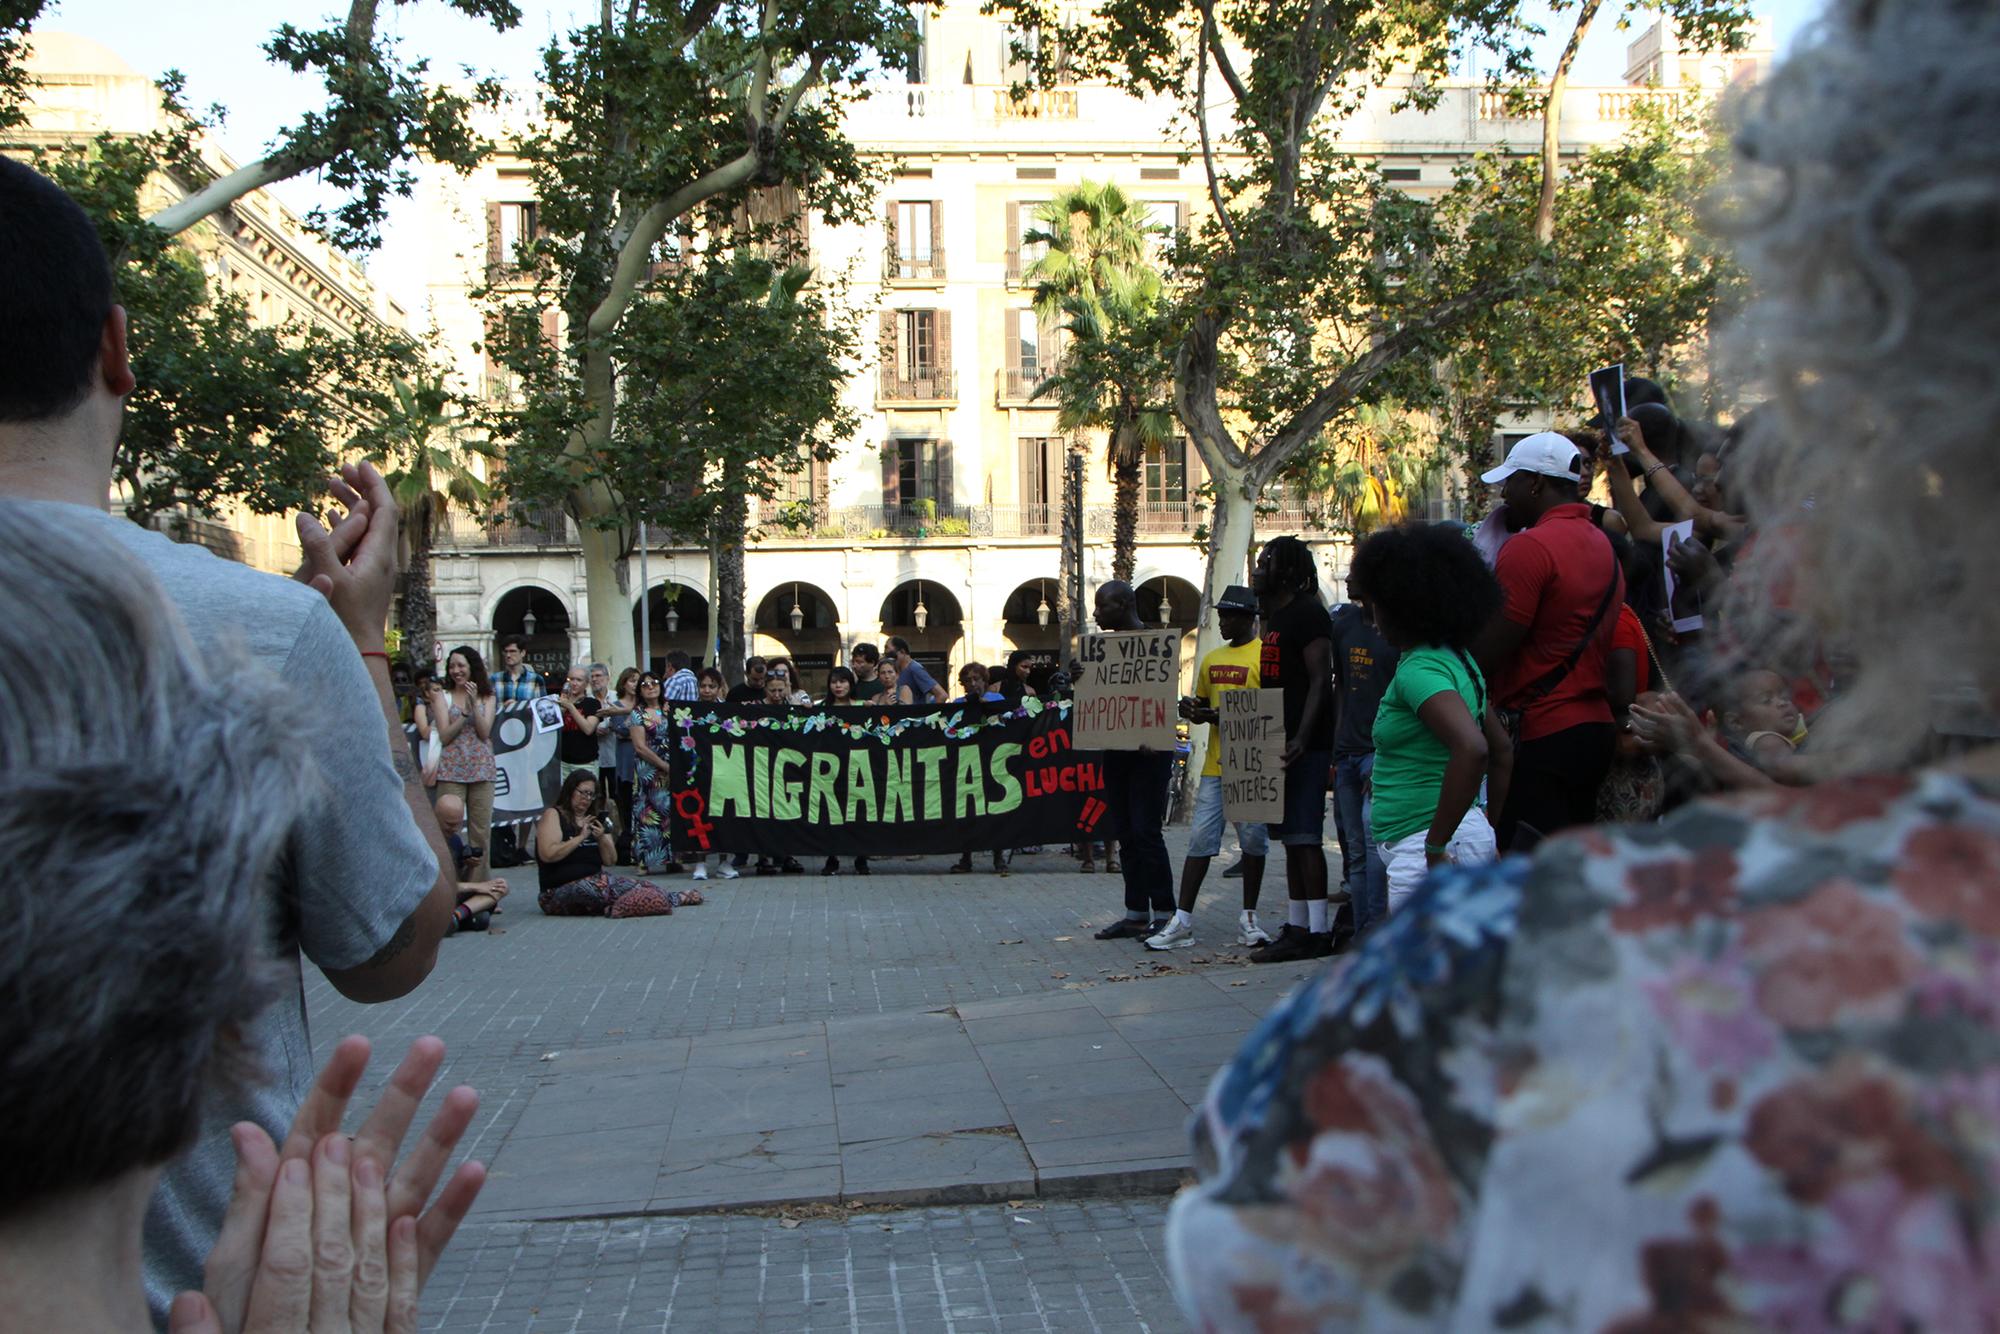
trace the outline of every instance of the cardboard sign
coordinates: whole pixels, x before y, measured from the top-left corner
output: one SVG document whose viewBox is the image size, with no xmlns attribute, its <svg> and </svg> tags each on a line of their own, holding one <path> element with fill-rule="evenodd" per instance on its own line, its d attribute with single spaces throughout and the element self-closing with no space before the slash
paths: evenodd
<svg viewBox="0 0 2000 1334">
<path fill-rule="evenodd" d="M 1238 822 L 1279 823 L 1284 817 L 1284 772 L 1281 762 L 1285 744 L 1282 689 L 1234 689 L 1221 692 L 1217 698 L 1219 742 L 1222 748 L 1221 769 L 1225 819 Z"/>
<path fill-rule="evenodd" d="M 1617 438 L 1617 423 L 1628 414 L 1626 408 L 1623 364 L 1621 363 L 1592 372 L 1589 378 L 1589 387 L 1598 408 L 1605 418 L 1605 431 L 1613 455 L 1628 454 L 1628 448 Z"/>
<path fill-rule="evenodd" d="M 1168 752 L 1177 745 L 1176 723 L 1178 698 L 1180 630 L 1086 633 L 1080 636 L 1081 675 L 1075 683 L 1074 743 L 1079 749 L 1132 751 L 1144 748 Z"/>
</svg>

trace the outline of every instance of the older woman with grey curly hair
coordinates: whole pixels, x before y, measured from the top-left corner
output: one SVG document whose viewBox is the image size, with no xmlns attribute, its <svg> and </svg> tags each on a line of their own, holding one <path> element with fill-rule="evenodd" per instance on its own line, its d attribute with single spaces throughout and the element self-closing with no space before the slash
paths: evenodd
<svg viewBox="0 0 2000 1334">
<path fill-rule="evenodd" d="M 2000 417 L 2000 10 L 1989 0 L 1835 0 L 1738 114 L 1738 167 L 1727 214 L 1754 296 L 1728 346 L 1769 394 L 1738 476 L 1760 528 L 1736 569 L 1728 626 L 1750 663 L 1784 653 L 1843 661 L 1839 697 L 1814 725 L 1848 776 L 1692 804 L 1657 825 L 1593 828 L 1550 841 L 1532 859 L 1437 871 L 1345 964 L 1293 992 L 1213 1083 L 1194 1134 L 1200 1181 L 1175 1201 L 1168 1253 L 1180 1299 L 1200 1329 L 1745 1329 L 1992 1330 L 2000 1302 L 2000 746 L 1941 759 L 1934 701 L 2000 702 L 2000 624 L 1987 579 L 2000 553 L 1991 423 Z"/>
<path fill-rule="evenodd" d="M 0 883 L 0 1178 L 0 1325 L 51 1331 L 150 1328 L 140 1266 L 142 1221 L 162 1166 L 196 1139 L 204 1109 L 224 1089 L 266 1077 L 243 1038 L 285 978 L 271 960 L 268 883 L 312 796 L 312 775 L 288 737 L 289 704 L 275 683 L 244 667 L 198 661 L 186 632 L 144 567 L 113 561 L 35 506 L 0 503 Z M 188 1334 L 236 1330 L 413 1330 L 420 1276 L 478 1193 L 481 1171 L 468 1164 L 429 1211 L 423 1206 L 477 1099 L 466 1089 L 449 1094 L 427 1150 L 390 1175 L 403 1128 L 375 1115 L 350 1145 L 339 1120 L 368 1055 L 365 1040 L 342 1042 L 282 1150 L 253 1122 L 234 1127 L 242 1166 L 203 1294 L 182 1294 L 169 1325 Z M 421 1096 L 444 1053 L 435 1038 L 421 1039 L 395 1078 Z M 311 1224 L 315 1215 L 341 1219 L 334 1249 Z"/>
</svg>

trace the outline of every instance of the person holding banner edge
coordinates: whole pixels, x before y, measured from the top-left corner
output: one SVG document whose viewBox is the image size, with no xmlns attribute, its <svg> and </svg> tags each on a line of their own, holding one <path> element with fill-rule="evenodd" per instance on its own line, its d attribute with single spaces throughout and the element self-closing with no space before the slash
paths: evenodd
<svg viewBox="0 0 2000 1334">
<path fill-rule="evenodd" d="M 1190 839 L 1182 870 L 1178 905 L 1169 927 L 1144 941 L 1149 950 L 1189 948 L 1195 944 L 1192 911 L 1209 867 L 1220 848 L 1224 809 L 1217 699 L 1224 690 L 1258 687 L 1262 646 L 1256 635 L 1257 600 L 1248 588 L 1230 585 L 1214 606 L 1225 642 L 1202 659 L 1195 677 L 1195 694 L 1181 701 L 1180 715 L 1193 724 L 1207 723 L 1210 727 L 1206 757 L 1199 778 Z M 1263 824 L 1238 822 L 1235 828 L 1242 851 L 1243 907 L 1239 915 L 1238 944 L 1249 946 L 1268 944 L 1271 938 L 1257 923 L 1256 913 L 1267 856 L 1267 834 Z"/>
<path fill-rule="evenodd" d="M 1124 853 L 1125 916 L 1094 933 L 1099 940 L 1154 936 L 1174 912 L 1172 871 L 1163 836 L 1171 755 L 1147 748 L 1134 751 L 1104 751 L 1106 795 Z M 1130 584 L 1116 579 L 1098 587 L 1095 597 L 1095 621 L 1104 632 L 1145 630 L 1138 615 L 1135 592 Z"/>
</svg>

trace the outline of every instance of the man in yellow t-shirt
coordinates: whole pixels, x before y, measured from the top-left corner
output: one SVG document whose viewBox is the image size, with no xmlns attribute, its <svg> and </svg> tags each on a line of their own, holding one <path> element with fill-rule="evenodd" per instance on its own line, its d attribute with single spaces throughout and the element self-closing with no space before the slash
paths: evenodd
<svg viewBox="0 0 2000 1334">
<path fill-rule="evenodd" d="M 1226 644 L 1204 656 L 1196 674 L 1194 696 L 1182 701 L 1180 713 L 1191 722 L 1210 724 L 1206 761 L 1200 773 L 1189 845 L 1182 873 L 1177 909 L 1170 924 L 1144 942 L 1152 950 L 1193 947 L 1194 941 L 1192 910 L 1211 861 L 1219 851 L 1224 818 L 1217 702 L 1223 690 L 1259 687 L 1262 644 L 1255 632 L 1257 601 L 1248 587 L 1230 586 L 1214 606 Z M 1267 834 L 1263 824 L 1237 822 L 1236 828 L 1242 851 L 1243 908 L 1239 915 L 1238 943 L 1248 946 L 1266 943 L 1270 938 L 1257 923 L 1256 911 L 1267 854 Z"/>
</svg>

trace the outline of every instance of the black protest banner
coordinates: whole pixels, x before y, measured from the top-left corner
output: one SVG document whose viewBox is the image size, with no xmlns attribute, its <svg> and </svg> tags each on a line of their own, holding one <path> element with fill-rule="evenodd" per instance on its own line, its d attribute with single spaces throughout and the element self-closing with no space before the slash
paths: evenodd
<svg viewBox="0 0 2000 1334">
<path fill-rule="evenodd" d="M 1029 700 L 890 707 L 813 708 L 713 704 L 675 705 L 673 711 L 674 847 L 683 856 L 715 852 L 791 855 L 878 856 L 961 852 L 1061 843 L 1097 831 L 1106 810 L 1102 756 L 1071 748 L 1068 700 Z"/>
</svg>

